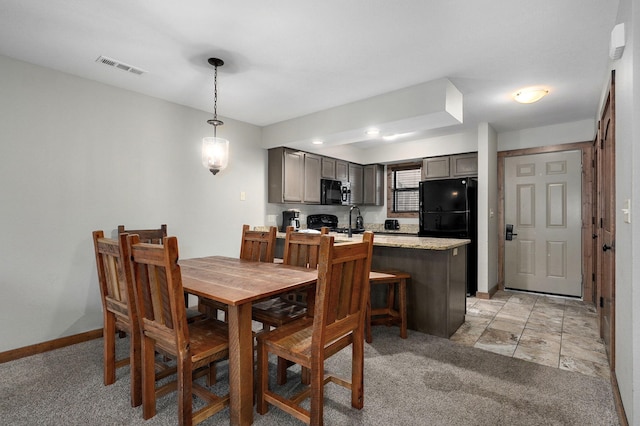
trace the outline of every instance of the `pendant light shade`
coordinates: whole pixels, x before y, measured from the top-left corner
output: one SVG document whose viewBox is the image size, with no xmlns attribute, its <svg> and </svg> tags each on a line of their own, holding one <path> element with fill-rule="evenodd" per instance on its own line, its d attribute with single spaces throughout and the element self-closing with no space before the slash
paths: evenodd
<svg viewBox="0 0 640 426">
<path fill-rule="evenodd" d="M 213 175 L 226 168 L 228 164 L 229 141 L 225 139 L 217 137 L 204 137 L 202 141 L 202 163 L 204 167 L 210 170 Z"/>
<path fill-rule="evenodd" d="M 206 122 L 214 127 L 213 137 L 204 137 L 202 141 L 202 164 L 214 175 L 226 168 L 228 164 L 229 152 L 229 140 L 217 137 L 217 126 L 225 124 L 217 118 L 217 68 L 225 63 L 219 58 L 211 58 L 207 61 L 214 67 L 214 118 Z"/>
</svg>

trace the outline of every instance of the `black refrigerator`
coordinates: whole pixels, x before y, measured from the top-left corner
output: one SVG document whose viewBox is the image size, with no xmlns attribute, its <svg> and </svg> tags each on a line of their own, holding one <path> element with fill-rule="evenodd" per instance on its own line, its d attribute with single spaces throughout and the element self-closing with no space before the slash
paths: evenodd
<svg viewBox="0 0 640 426">
<path fill-rule="evenodd" d="M 475 295 L 477 291 L 477 180 L 473 178 L 449 179 L 421 181 L 419 185 L 419 236 L 450 238 L 461 238 L 470 239 L 471 243 L 467 246 L 467 295 Z"/>
</svg>

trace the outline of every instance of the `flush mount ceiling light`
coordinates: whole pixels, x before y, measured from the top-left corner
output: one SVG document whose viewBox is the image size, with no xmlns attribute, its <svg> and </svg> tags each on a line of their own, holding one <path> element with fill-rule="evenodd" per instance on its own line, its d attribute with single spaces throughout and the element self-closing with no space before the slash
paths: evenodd
<svg viewBox="0 0 640 426">
<path fill-rule="evenodd" d="M 202 162 L 203 166 L 210 170 L 213 175 L 226 168 L 228 163 L 229 143 L 227 139 L 217 137 L 217 126 L 224 125 L 223 121 L 217 119 L 217 69 L 225 63 L 219 58 L 209 58 L 207 62 L 214 67 L 214 118 L 206 121 L 214 127 L 213 137 L 205 137 L 202 141 Z"/>
<path fill-rule="evenodd" d="M 314 140 L 313 139 L 312 144 L 317 145 L 322 145 L 324 142 L 321 140 Z"/>
<path fill-rule="evenodd" d="M 515 93 L 512 97 L 518 102 L 527 104 L 537 102 L 549 93 L 549 90 L 540 88 L 530 88 L 526 89 L 523 89 Z"/>
<path fill-rule="evenodd" d="M 367 130 L 366 129 L 365 134 L 368 136 L 377 136 L 380 134 L 380 130 L 376 128 L 371 128 Z"/>
</svg>

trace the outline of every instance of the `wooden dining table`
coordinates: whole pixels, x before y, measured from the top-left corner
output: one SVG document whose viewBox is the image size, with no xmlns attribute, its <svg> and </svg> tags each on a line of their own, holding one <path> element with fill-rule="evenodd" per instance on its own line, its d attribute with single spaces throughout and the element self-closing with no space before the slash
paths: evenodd
<svg viewBox="0 0 640 426">
<path fill-rule="evenodd" d="M 182 282 L 184 291 L 197 296 L 214 300 L 228 305 L 229 347 L 230 423 L 234 425 L 250 425 L 253 421 L 254 364 L 253 359 L 252 303 L 263 298 L 315 284 L 317 277 L 317 270 L 274 263 L 256 262 L 220 256 L 213 256 L 200 258 L 181 259 L 179 263 L 182 275 Z"/>
</svg>

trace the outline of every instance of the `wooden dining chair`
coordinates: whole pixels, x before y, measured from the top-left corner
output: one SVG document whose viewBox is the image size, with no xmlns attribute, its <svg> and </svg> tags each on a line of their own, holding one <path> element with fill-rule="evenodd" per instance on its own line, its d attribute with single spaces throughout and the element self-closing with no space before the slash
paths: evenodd
<svg viewBox="0 0 640 426">
<path fill-rule="evenodd" d="M 291 292 L 262 301 L 253 304 L 253 318 L 264 325 L 263 329 L 276 328 L 303 317 L 307 314 L 308 301 L 313 302 L 315 287 L 298 291 Z M 294 227 L 288 226 L 286 230 L 283 259 L 283 264 L 308 268 L 316 269 L 318 264 L 321 235 L 329 233 L 329 228 L 323 226 L 319 234 L 294 232 Z M 281 385 L 287 382 L 287 368 L 294 364 L 283 359 L 278 359 L 277 383 Z"/>
<path fill-rule="evenodd" d="M 154 244 L 163 244 L 163 238 L 168 235 L 167 230 L 167 224 L 161 224 L 160 228 L 154 229 L 125 229 L 125 225 L 118 225 L 118 234 L 126 233 L 139 235 L 140 241 L 142 242 Z"/>
<path fill-rule="evenodd" d="M 178 264 L 178 243 L 176 237 L 165 237 L 162 245 L 141 243 L 137 234 L 127 236 L 128 245 L 131 258 L 131 275 L 134 283 L 136 307 L 140 317 L 142 336 L 142 393 L 143 415 L 145 421 L 156 414 L 156 397 L 166 394 L 168 388 L 163 386 L 156 389 L 154 377 L 154 355 L 157 347 L 164 355 L 175 359 L 177 366 L 178 418 L 180 425 L 196 424 L 218 412 L 229 404 L 229 395 L 221 396 L 215 395 L 206 388 L 193 381 L 193 372 L 202 367 L 209 368 L 208 385 L 215 381 L 215 369 L 210 367 L 216 362 L 228 357 L 228 332 L 216 320 L 208 319 L 188 323 L 186 313 L 180 268 Z M 205 405 L 193 413 L 193 394 L 205 401 Z"/>
<path fill-rule="evenodd" d="M 373 293 L 373 286 L 384 286 L 386 291 L 385 305 L 380 307 L 372 307 L 371 298 L 369 300 L 365 320 L 365 338 L 368 343 L 372 343 L 372 335 L 371 326 L 382 324 L 389 326 L 396 324 L 400 325 L 400 338 L 407 339 L 407 321 L 406 294 L 407 280 L 410 280 L 411 275 L 405 272 L 396 270 L 379 270 L 379 272 L 387 276 L 377 277 L 370 277 L 370 283 Z M 397 298 L 397 309 L 395 304 Z"/>
<path fill-rule="evenodd" d="M 274 261 L 275 246 L 277 231 L 277 227 L 270 227 L 268 231 L 263 231 L 251 230 L 249 225 L 244 224 L 242 229 L 242 233 L 240 253 L 240 258 L 246 260 L 273 263 Z M 210 299 L 203 298 L 199 298 L 199 311 L 207 313 L 210 317 L 217 318 L 219 310 L 226 318 L 227 305 Z"/>
<path fill-rule="evenodd" d="M 324 385 L 330 381 L 350 389 L 352 406 L 361 410 L 364 400 L 363 379 L 364 357 L 364 319 L 369 293 L 369 278 L 373 241 L 373 233 L 365 231 L 362 242 L 334 245 L 334 237 L 322 235 L 313 317 L 308 317 L 258 335 L 258 379 L 257 412 L 264 415 L 268 410 L 268 404 L 272 404 L 308 424 L 323 425 Z M 269 389 L 268 358 L 269 353 L 292 361 L 311 371 L 310 385 L 294 396 L 287 398 Z M 351 380 L 333 374 L 326 374 L 323 361 L 349 345 L 352 346 Z M 310 397 L 310 405 L 308 411 L 299 404 Z"/>
<path fill-rule="evenodd" d="M 307 297 L 313 297 L 313 292 L 308 296 L 307 290 L 294 291 L 253 303 L 253 320 L 263 323 L 263 330 L 267 330 L 271 327 L 278 327 L 305 316 L 307 312 Z M 286 231 L 283 260 L 283 264 L 308 268 L 316 269 L 318 264 L 320 240 L 320 235 L 328 233 L 328 228 L 323 227 L 320 234 L 303 233 L 295 232 L 293 226 L 288 226 Z"/>
<path fill-rule="evenodd" d="M 104 385 L 114 384 L 116 377 L 116 368 L 129 364 L 131 378 L 130 383 L 131 405 L 135 407 L 140 405 L 142 401 L 141 386 L 141 369 L 140 362 L 141 340 L 137 313 L 135 308 L 133 288 L 131 284 L 130 258 L 126 241 L 127 234 L 121 234 L 118 240 L 105 238 L 102 229 L 92 232 L 101 299 L 103 307 L 103 353 Z M 130 349 L 129 358 L 115 360 L 115 346 L 116 332 L 123 332 L 130 337 Z"/>
<path fill-rule="evenodd" d="M 118 225 L 118 234 L 126 233 L 139 235 L 140 242 L 154 244 L 163 244 L 163 238 L 167 236 L 167 224 L 162 224 L 160 228 L 152 229 L 125 229 L 125 225 Z M 200 319 L 204 315 L 196 309 L 189 309 L 189 304 L 187 295 L 185 293 L 185 306 L 188 308 L 187 313 L 187 317 L 189 321 Z"/>
</svg>

